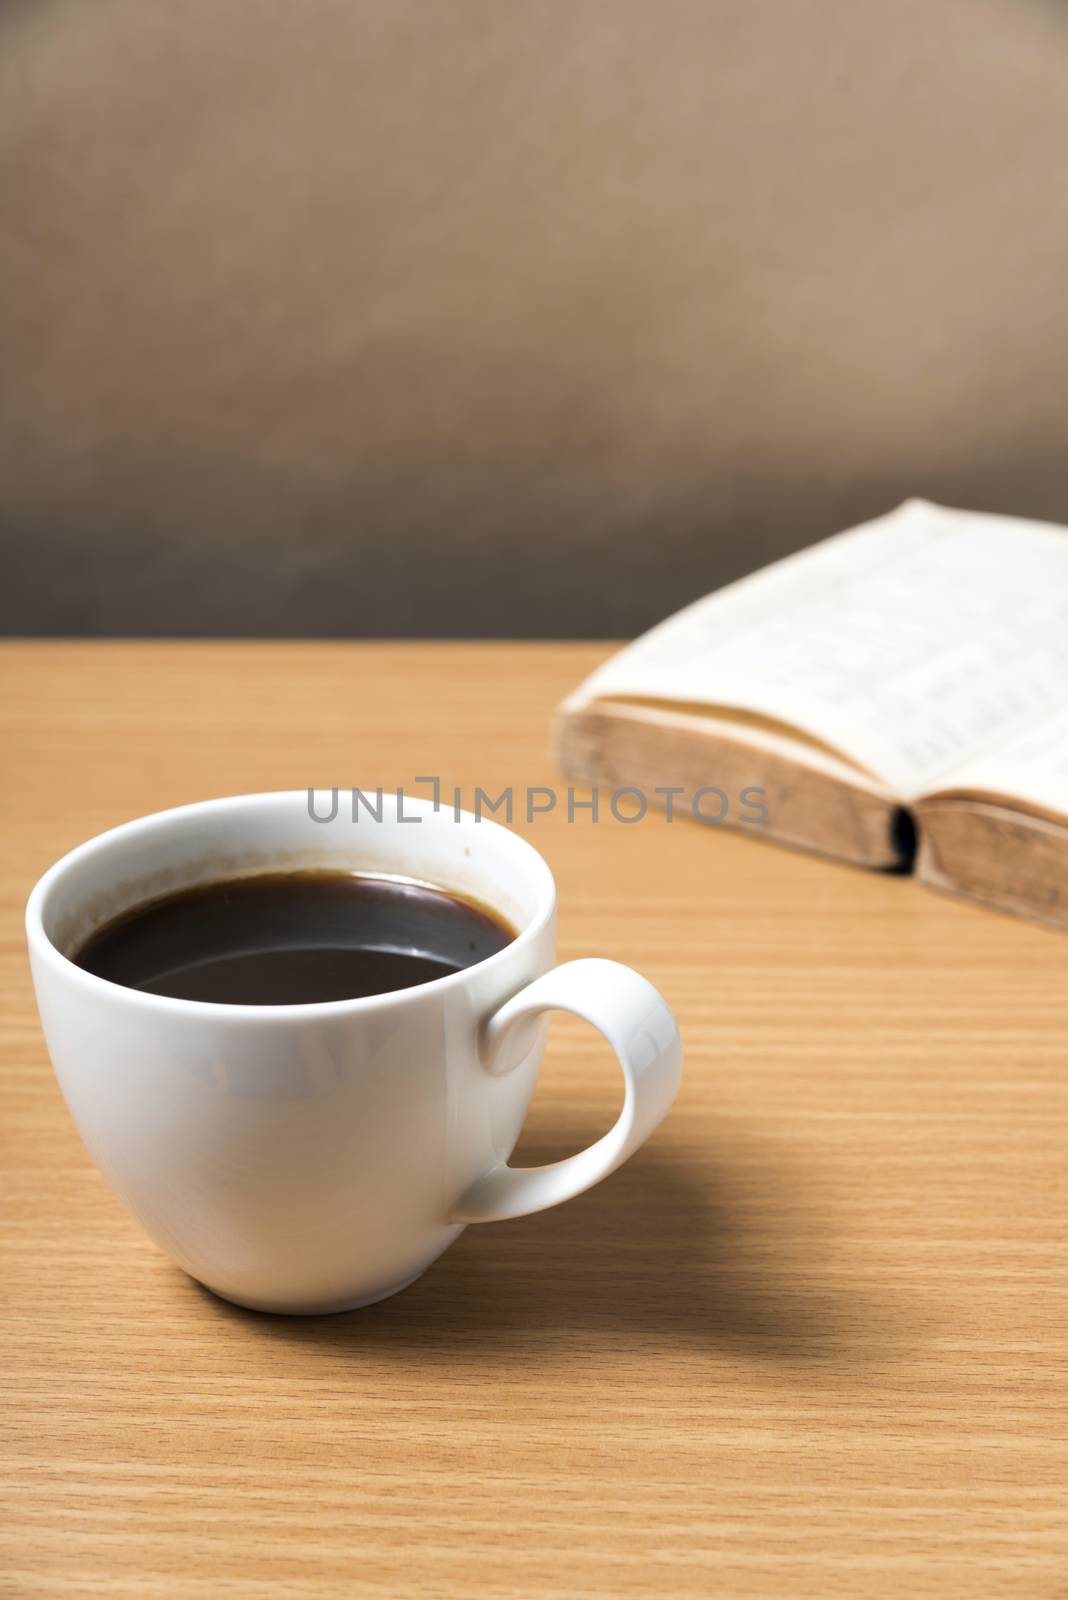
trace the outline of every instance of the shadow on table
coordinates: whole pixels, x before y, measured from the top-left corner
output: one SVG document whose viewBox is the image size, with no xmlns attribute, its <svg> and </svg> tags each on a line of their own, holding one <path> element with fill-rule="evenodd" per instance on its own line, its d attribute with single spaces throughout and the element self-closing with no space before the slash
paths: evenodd
<svg viewBox="0 0 1068 1600">
<path fill-rule="evenodd" d="M 522 1348 L 531 1355 L 594 1338 L 605 1355 L 655 1345 L 696 1347 L 784 1366 L 882 1358 L 872 1326 L 887 1327 L 858 1285 L 844 1302 L 823 1273 L 831 1246 L 820 1217 L 806 1201 L 798 1176 L 777 1154 L 747 1150 L 689 1156 L 653 1145 L 596 1189 L 560 1208 L 516 1221 L 474 1226 L 407 1292 L 360 1311 L 318 1318 L 268 1317 L 213 1300 L 222 1314 L 242 1320 L 271 1337 L 324 1349 L 408 1353 L 430 1360 Z M 555 1159 L 561 1150 L 526 1149 L 524 1165 Z"/>
</svg>

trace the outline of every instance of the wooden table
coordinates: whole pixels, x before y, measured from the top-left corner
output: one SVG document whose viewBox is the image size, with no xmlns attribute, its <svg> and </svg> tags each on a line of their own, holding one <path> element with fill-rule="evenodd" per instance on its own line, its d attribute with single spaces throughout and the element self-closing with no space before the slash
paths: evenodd
<svg viewBox="0 0 1068 1600">
<path fill-rule="evenodd" d="M 2 1035 L 3 1595 L 250 1600 L 254 1597 L 911 1596 L 1068 1596 L 1067 1374 L 1068 938 L 941 898 L 902 879 L 862 874 L 687 822 L 567 823 L 559 812 L 522 827 L 558 873 L 562 956 L 610 954 L 645 971 L 677 1008 L 688 1055 L 678 1106 L 644 1153 L 600 1188 L 552 1214 L 470 1230 L 414 1290 L 363 1313 L 306 1322 L 243 1314 L 207 1296 L 147 1244 L 89 1163 L 60 1100 L 38 1032 L 22 944 L 21 906 L 36 876 L 71 844 L 138 813 L 213 795 L 304 785 L 405 785 L 430 772 L 464 788 L 553 783 L 546 728 L 555 702 L 604 652 L 596 645 L 36 644 L 3 649 Z M 522 1148 L 525 1159 L 550 1159 L 587 1143 L 615 1116 L 619 1079 L 599 1038 L 559 1019 Z"/>
</svg>

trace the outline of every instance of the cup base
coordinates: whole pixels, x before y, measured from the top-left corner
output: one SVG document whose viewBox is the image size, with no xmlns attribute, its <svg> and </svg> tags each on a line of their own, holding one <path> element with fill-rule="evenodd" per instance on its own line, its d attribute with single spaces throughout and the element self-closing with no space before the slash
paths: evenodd
<svg viewBox="0 0 1068 1600">
<path fill-rule="evenodd" d="M 422 1268 L 419 1272 L 391 1286 L 357 1298 L 311 1305 L 303 1304 L 294 1305 L 281 1302 L 252 1300 L 224 1293 L 205 1283 L 200 1285 L 214 1296 L 243 1309 L 266 1314 L 289 1316 L 311 1316 L 339 1314 L 368 1307 L 402 1292 L 411 1286 L 423 1276 L 426 1268 Z"/>
</svg>

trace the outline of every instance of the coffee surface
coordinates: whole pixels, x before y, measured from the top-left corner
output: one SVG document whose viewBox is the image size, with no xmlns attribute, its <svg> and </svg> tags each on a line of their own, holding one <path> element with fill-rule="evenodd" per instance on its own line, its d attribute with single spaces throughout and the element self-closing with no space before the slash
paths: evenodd
<svg viewBox="0 0 1068 1600">
<path fill-rule="evenodd" d="M 496 913 L 443 889 L 401 879 L 327 871 L 297 871 L 215 882 L 150 901 L 116 918 L 94 934 L 73 958 L 80 967 L 109 981 L 146 992 L 191 1000 L 264 1006 L 341 1000 L 375 995 L 426 983 L 477 963 L 508 945 L 516 934 Z"/>
</svg>

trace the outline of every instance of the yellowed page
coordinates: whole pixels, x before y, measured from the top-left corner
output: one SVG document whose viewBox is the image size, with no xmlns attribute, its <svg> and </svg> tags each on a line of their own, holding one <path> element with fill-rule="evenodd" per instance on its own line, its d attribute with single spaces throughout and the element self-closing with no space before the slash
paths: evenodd
<svg viewBox="0 0 1068 1600">
<path fill-rule="evenodd" d="M 970 794 L 1004 800 L 1042 814 L 1068 819 L 1068 703 L 1063 703 L 1056 713 L 1040 717 L 1030 726 L 997 748 L 960 765 L 939 789 L 931 792 L 930 799 L 941 793 Z M 1061 702 L 1068 701 L 1067 682 L 1061 689 Z"/>
<path fill-rule="evenodd" d="M 781 721 L 833 746 L 904 799 L 918 798 L 960 767 L 1060 706 L 1068 683 L 1068 532 L 1050 524 L 950 509 L 913 499 L 888 515 L 795 555 L 695 603 L 637 640 L 594 673 L 568 702 L 568 708 L 596 698 L 653 699 L 744 710 Z"/>
</svg>

